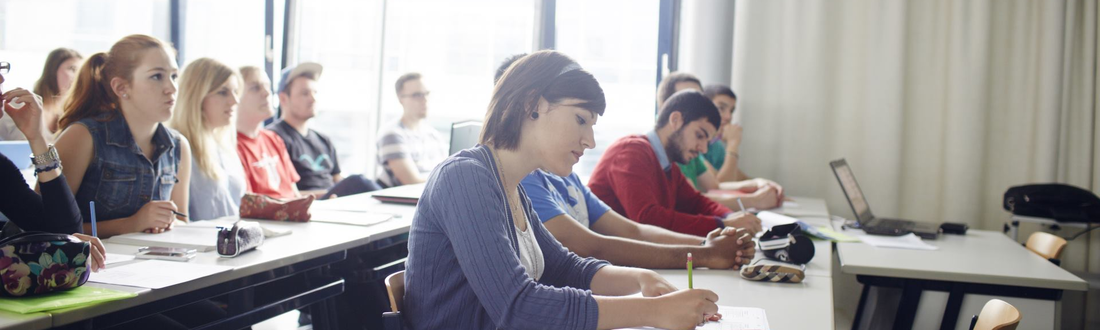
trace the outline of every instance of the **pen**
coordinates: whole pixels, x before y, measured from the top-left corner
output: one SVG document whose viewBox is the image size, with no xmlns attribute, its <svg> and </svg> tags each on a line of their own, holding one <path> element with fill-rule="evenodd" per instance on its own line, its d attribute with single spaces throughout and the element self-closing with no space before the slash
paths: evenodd
<svg viewBox="0 0 1100 330">
<path fill-rule="evenodd" d="M 176 211 L 172 211 L 172 213 L 180 217 L 184 217 L 182 218 L 186 219 L 189 217 L 187 215 Z"/>
<path fill-rule="evenodd" d="M 93 237 L 98 237 L 97 233 L 96 218 L 96 213 L 94 205 L 94 201 L 89 201 L 90 217 L 91 226 L 92 234 Z"/>
<path fill-rule="evenodd" d="M 736 199 L 739 206 L 741 210 L 741 211 L 746 212 L 748 212 L 747 211 L 744 206 L 740 197 L 739 197 Z"/>
<path fill-rule="evenodd" d="M 693 289 L 693 278 L 692 269 L 693 271 L 692 260 L 693 262 L 692 254 L 689 252 L 687 255 L 687 261 L 688 281 L 688 285 L 689 289 Z"/>
</svg>

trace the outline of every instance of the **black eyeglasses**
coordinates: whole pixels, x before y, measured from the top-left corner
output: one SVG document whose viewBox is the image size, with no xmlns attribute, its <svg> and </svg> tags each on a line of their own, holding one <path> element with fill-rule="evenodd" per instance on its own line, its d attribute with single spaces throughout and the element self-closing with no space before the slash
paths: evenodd
<svg viewBox="0 0 1100 330">
<path fill-rule="evenodd" d="M 9 72 L 11 67 L 10 63 L 6 62 L 0 62 L 0 74 L 5 74 Z"/>
<path fill-rule="evenodd" d="M 420 92 L 404 95 L 402 95 L 403 98 L 424 99 L 425 99 L 430 95 L 430 91 L 426 91 L 424 92 Z"/>
</svg>

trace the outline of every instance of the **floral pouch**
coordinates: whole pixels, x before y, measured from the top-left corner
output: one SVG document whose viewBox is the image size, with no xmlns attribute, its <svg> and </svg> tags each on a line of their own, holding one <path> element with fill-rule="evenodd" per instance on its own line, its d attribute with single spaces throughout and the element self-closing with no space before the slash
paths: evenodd
<svg viewBox="0 0 1100 330">
<path fill-rule="evenodd" d="M 3 286 L 0 296 L 17 297 L 66 290 L 78 287 L 87 282 L 90 273 L 87 269 L 90 245 L 71 235 L 37 232 L 25 232 L 0 241 L 0 280 Z"/>
</svg>

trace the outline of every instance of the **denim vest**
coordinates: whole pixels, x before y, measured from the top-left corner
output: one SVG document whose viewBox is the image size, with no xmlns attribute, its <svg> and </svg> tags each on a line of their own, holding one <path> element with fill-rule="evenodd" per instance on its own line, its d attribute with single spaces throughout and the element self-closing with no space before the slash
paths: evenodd
<svg viewBox="0 0 1100 330">
<path fill-rule="evenodd" d="M 112 116 L 104 114 L 94 118 L 86 118 L 76 122 L 87 128 L 93 140 L 94 156 L 88 166 L 75 198 L 86 222 L 90 221 L 88 206 L 90 201 L 95 201 L 97 221 L 112 220 L 131 216 L 150 200 L 169 200 L 174 185 L 178 183 L 177 170 L 181 155 L 179 146 L 180 134 L 159 124 L 152 138 L 155 149 L 152 159 L 146 158 L 136 143 L 126 122 L 121 113 L 116 113 Z"/>
</svg>

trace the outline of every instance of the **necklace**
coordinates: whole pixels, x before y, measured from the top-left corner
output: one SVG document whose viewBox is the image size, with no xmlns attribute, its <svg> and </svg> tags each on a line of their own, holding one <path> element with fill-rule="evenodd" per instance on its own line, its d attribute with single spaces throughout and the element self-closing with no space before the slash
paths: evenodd
<svg viewBox="0 0 1100 330">
<path fill-rule="evenodd" d="M 529 276 L 533 278 L 537 281 L 544 267 L 542 257 L 538 252 L 532 230 L 527 220 L 526 216 L 520 203 L 520 199 L 517 188 L 516 195 L 514 198 L 505 190 L 506 201 L 512 214 L 513 226 L 516 230 L 517 247 L 523 251 L 519 251 L 521 264 L 524 264 L 524 259 L 528 259 L 524 267 L 527 271 Z M 493 152 L 494 159 L 497 163 L 497 171 L 503 186 L 506 186 L 503 165 L 498 152 Z M 524 223 L 525 230 L 521 231 L 517 223 Z"/>
<path fill-rule="evenodd" d="M 507 186 L 503 169 L 504 165 L 499 156 L 499 151 L 494 151 L 493 154 L 494 158 L 497 163 L 497 169 L 502 185 L 508 206 L 512 214 L 513 225 L 519 228 L 517 218 L 522 219 L 526 218 L 520 206 L 520 203 L 517 191 L 517 196 L 513 197 L 508 186 Z"/>
</svg>

